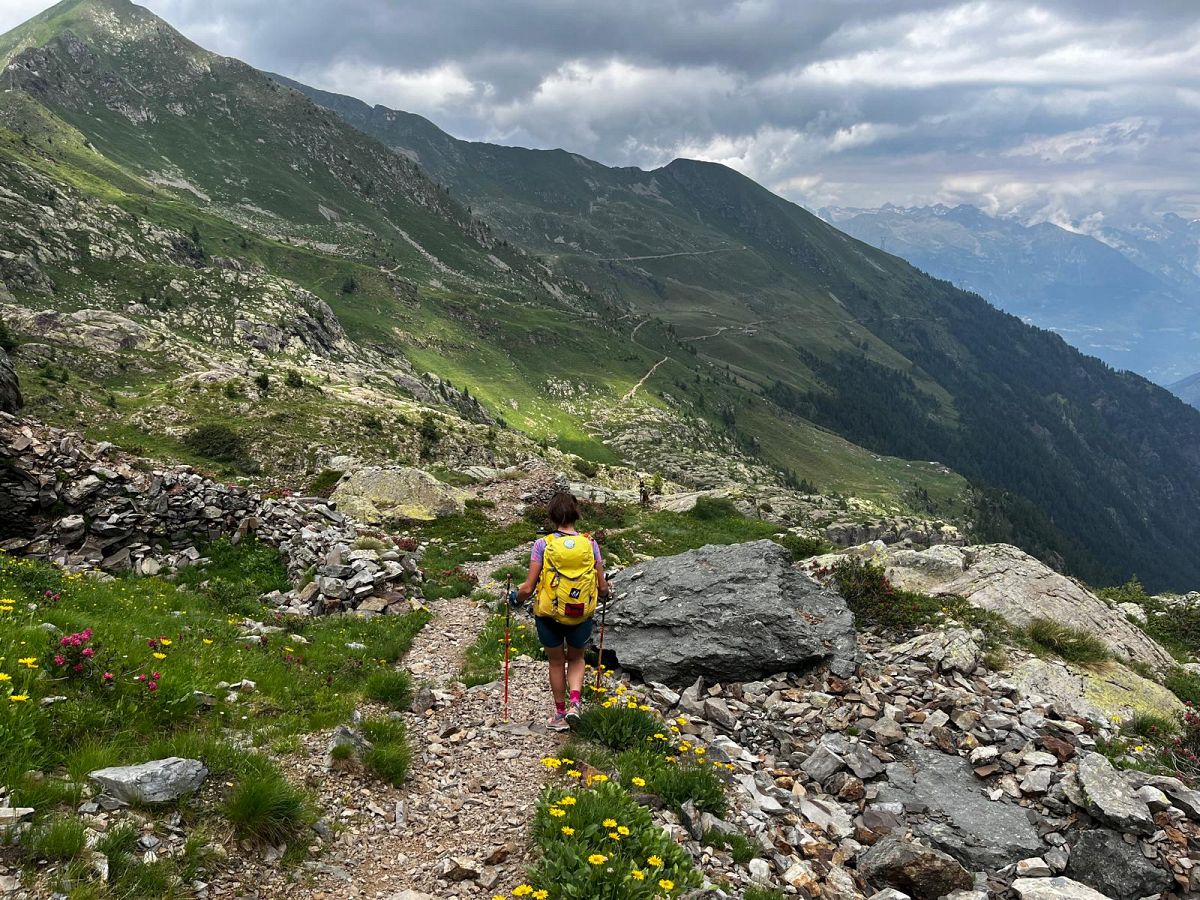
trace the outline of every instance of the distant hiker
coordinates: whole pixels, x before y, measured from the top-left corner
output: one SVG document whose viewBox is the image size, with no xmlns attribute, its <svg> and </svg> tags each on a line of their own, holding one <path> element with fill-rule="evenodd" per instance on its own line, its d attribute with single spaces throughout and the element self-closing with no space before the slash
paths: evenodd
<svg viewBox="0 0 1200 900">
<path fill-rule="evenodd" d="M 644 508 L 649 506 L 650 498 L 650 493 L 644 479 L 639 479 L 639 489 L 641 506 Z"/>
<path fill-rule="evenodd" d="M 567 728 L 567 717 L 578 715 L 584 676 L 584 650 L 591 636 L 598 599 L 609 596 L 609 587 L 599 546 L 589 535 L 578 532 L 575 526 L 580 516 L 575 496 L 565 492 L 556 494 L 549 503 L 547 513 L 555 531 L 534 542 L 528 575 L 524 583 L 510 593 L 509 604 L 517 605 L 534 595 L 533 612 L 539 638 L 549 660 L 549 680 L 555 707 L 547 725 L 555 731 Z"/>
</svg>

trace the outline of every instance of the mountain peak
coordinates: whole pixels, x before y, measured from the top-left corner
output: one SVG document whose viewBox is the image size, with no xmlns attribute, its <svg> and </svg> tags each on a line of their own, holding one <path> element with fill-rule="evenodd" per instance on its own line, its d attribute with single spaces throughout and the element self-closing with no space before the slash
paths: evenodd
<svg viewBox="0 0 1200 900">
<path fill-rule="evenodd" d="M 164 21 L 148 10 L 128 0 L 63 0 L 0 36 L 0 67 L 4 66 L 17 54 L 29 48 L 43 46 L 68 32 L 81 39 L 100 38 L 125 43 L 132 43 L 166 32 L 182 41 L 186 40 Z"/>
</svg>

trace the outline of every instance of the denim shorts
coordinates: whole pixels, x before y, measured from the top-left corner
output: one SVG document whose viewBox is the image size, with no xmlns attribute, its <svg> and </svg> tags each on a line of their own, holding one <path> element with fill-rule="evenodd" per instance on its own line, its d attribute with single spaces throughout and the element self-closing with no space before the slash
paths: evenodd
<svg viewBox="0 0 1200 900">
<path fill-rule="evenodd" d="M 570 647 L 577 649 L 585 648 L 590 639 L 593 628 L 593 620 L 589 619 L 576 625 L 563 624 L 549 617 L 535 616 L 534 619 L 539 639 L 544 647 L 561 647 L 565 641 Z"/>
</svg>

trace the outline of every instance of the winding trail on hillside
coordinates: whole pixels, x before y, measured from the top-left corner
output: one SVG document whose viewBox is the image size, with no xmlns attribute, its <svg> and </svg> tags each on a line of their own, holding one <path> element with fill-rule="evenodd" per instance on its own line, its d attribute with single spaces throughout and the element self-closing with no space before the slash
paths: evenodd
<svg viewBox="0 0 1200 900">
<path fill-rule="evenodd" d="M 634 397 L 636 393 L 655 372 L 661 365 L 667 362 L 671 357 L 665 356 L 651 367 L 647 373 L 620 399 L 622 403 L 628 402 Z"/>
<path fill-rule="evenodd" d="M 404 712 L 414 758 L 409 779 L 400 790 L 333 770 L 321 796 L 349 794 L 359 815 L 349 817 L 333 848 L 322 860 L 312 885 L 287 887 L 286 896 L 329 900 L 342 897 L 389 898 L 410 889 L 443 900 L 486 900 L 523 882 L 531 851 L 529 826 L 544 779 L 540 758 L 555 754 L 564 736 L 546 732 L 542 724 L 551 707 L 543 662 L 514 659 L 510 674 L 510 723 L 501 722 L 501 690 L 498 683 L 465 689 L 457 681 L 467 651 L 488 620 L 488 609 L 467 597 L 431 602 L 432 619 L 417 636 L 402 665 L 413 673 L 414 687 L 424 685 L 438 693 L 434 707 L 426 712 Z M 526 548 L 521 546 L 484 561 L 463 565 L 478 578 L 480 588 L 498 597 L 503 587 L 488 576 L 495 568 L 517 562 Z M 475 874 L 457 881 L 453 860 L 460 860 Z M 534 627 L 524 610 L 513 618 L 513 627 Z M 323 756 L 327 733 L 312 745 Z"/>
<path fill-rule="evenodd" d="M 746 246 L 738 247 L 722 248 L 699 251 L 685 251 L 654 255 L 630 256 L 607 258 L 597 258 L 596 261 L 638 261 L 707 255 L 721 253 L 739 252 L 746 251 Z"/>
</svg>

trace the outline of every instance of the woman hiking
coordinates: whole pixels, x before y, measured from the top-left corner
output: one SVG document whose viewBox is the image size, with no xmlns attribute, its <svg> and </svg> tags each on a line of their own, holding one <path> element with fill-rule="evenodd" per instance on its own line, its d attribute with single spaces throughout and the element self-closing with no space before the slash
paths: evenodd
<svg viewBox="0 0 1200 900">
<path fill-rule="evenodd" d="M 525 582 L 510 593 L 509 602 L 515 606 L 534 596 L 533 613 L 539 638 L 549 660 L 549 678 L 555 709 L 547 724 L 552 730 L 566 730 L 568 716 L 578 716 L 584 675 L 584 649 L 591 637 L 594 613 L 599 599 L 610 594 L 601 553 L 596 540 L 576 529 L 579 513 L 576 497 L 563 491 L 551 499 L 546 513 L 555 531 L 536 541 L 532 547 L 529 572 Z"/>
</svg>

